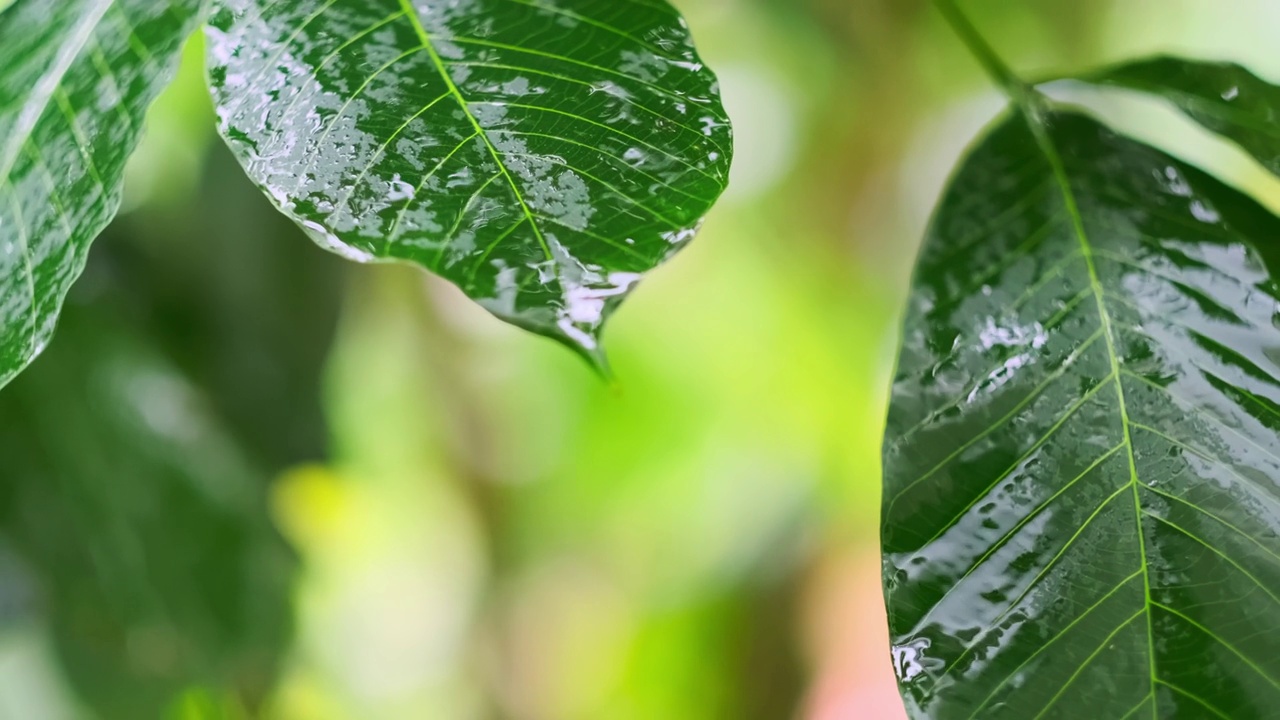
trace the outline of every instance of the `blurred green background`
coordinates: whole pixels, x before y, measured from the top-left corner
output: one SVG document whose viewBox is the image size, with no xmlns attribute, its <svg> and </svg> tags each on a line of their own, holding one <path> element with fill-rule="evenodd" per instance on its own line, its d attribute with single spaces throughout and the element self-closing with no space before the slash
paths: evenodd
<svg viewBox="0 0 1280 720">
<path fill-rule="evenodd" d="M 0 397 L 0 720 L 195 719 L 830 720 L 900 718 L 883 623 L 877 554 L 878 448 L 897 323 L 917 242 L 939 189 L 964 146 L 1001 108 L 1000 99 L 924 0 L 680 0 L 706 60 L 719 72 L 738 137 L 733 186 L 688 251 L 649 277 L 607 334 L 619 387 L 606 387 L 570 352 L 495 321 L 448 286 L 408 267 L 350 265 L 317 249 L 267 205 L 216 140 L 195 40 L 176 83 L 152 112 L 146 142 L 130 168 L 124 212 L 98 243 L 50 350 Z M 1280 6 L 1270 0 L 970 0 L 974 20 L 1016 67 L 1031 76 L 1160 51 L 1243 61 L 1265 76 L 1280 80 L 1274 37 Z M 1200 138 L 1159 107 L 1090 97 L 1126 127 L 1280 198 L 1239 154 Z"/>
</svg>

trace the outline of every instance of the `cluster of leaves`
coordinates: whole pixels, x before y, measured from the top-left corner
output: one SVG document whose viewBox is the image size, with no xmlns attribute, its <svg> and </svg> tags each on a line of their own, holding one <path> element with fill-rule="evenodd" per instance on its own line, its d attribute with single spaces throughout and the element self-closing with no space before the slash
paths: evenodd
<svg viewBox="0 0 1280 720">
<path fill-rule="evenodd" d="M 263 0 L 18 0 L 0 3 L 0 389 L 0 529 L 23 561 L 20 575 L 36 582 L 70 678 L 101 717 L 150 717 L 192 687 L 227 688 L 250 709 L 267 695 L 287 641 L 294 560 L 265 515 L 268 479 L 291 464 L 320 455 L 323 439 L 314 392 L 340 294 L 331 268 L 309 271 L 325 254 L 300 255 L 273 243 L 282 228 L 244 202 L 205 193 L 204 225 L 175 232 L 117 224 L 90 259 L 90 246 L 118 212 L 126 163 L 137 146 L 147 109 L 171 79 L 186 38 L 204 24 L 218 128 L 241 168 L 278 210 L 324 248 L 361 262 L 399 260 L 434 271 L 507 322 L 559 340 L 604 371 L 603 323 L 644 274 L 682 248 L 725 186 L 733 141 L 714 75 L 699 61 L 684 21 L 666 0 L 327 0 L 310 4 Z M 189 246 L 173 260 L 158 261 L 148 248 L 177 241 Z M 246 288 L 273 288 L 268 298 L 246 293 Z M 230 263 L 245 266 L 227 273 L 206 271 Z"/>
<path fill-rule="evenodd" d="M 67 644 L 63 654 L 80 686 L 105 716 L 135 717 L 196 682 L 237 687 L 249 701 L 266 692 L 288 622 L 287 583 L 292 562 L 254 498 L 306 437 L 281 437 L 235 389 L 251 383 L 202 376 L 200 357 L 236 348 L 139 269 L 148 263 L 108 253 L 103 285 L 150 283 L 143 308 L 73 293 L 94 241 L 119 209 L 122 176 L 148 107 L 171 77 L 182 42 L 207 19 L 209 81 L 221 133 L 239 164 L 275 207 L 322 246 L 355 261 L 409 261 L 447 278 L 496 316 L 565 344 L 603 370 L 602 325 L 644 274 L 680 250 L 725 186 L 733 142 L 714 76 L 698 59 L 684 22 L 666 0 L 217 0 L 17 0 L 0 4 L 0 388 L 7 385 L 48 347 L 70 292 L 72 308 L 47 359 L 7 390 L 0 411 L 0 524 L 43 581 L 60 637 L 96 637 L 97 645 Z M 1010 111 L 964 159 L 930 227 L 913 286 L 886 437 L 883 542 L 893 658 L 909 713 L 918 717 L 1266 717 L 1280 700 L 1276 618 L 1280 607 L 1280 360 L 1276 358 L 1280 219 L 1241 190 L 1045 97 L 1002 64 L 949 0 L 935 2 L 1012 99 Z M 1159 96 L 1280 175 L 1280 89 L 1237 66 L 1160 57 L 1078 76 L 1080 81 Z M 137 328 L 182 313 L 184 347 L 154 347 Z M 176 660 L 143 673 L 114 661 L 144 641 Z M 326 286 L 294 293 L 324 318 L 335 290 Z M 207 667 L 183 664 L 186 645 L 226 647 Z M 141 605 L 126 588 L 149 583 L 164 603 Z M 251 609 L 225 599 L 228 587 L 259 604 Z M 330 323 L 318 322 L 311 342 L 320 347 Z"/>
<path fill-rule="evenodd" d="M 1011 109 L 964 158 L 932 221 L 917 267 L 893 392 L 884 455 L 883 553 L 895 668 L 911 716 L 932 718 L 1157 717 L 1271 718 L 1280 699 L 1280 485 L 1280 281 L 1280 219 L 1246 194 L 1162 151 L 1120 135 L 1084 113 L 1059 106 L 1009 72 L 949 0 L 936 3 L 1011 98 Z M 1079 81 L 1162 97 L 1206 129 L 1234 142 L 1272 172 L 1280 172 L 1280 90 L 1238 66 L 1162 57 L 1080 75 Z"/>
<path fill-rule="evenodd" d="M 726 184 L 733 140 L 714 76 L 698 59 L 684 21 L 665 0 L 558 2 L 539 0 L 329 0 L 315 4 L 219 0 L 208 19 L 208 70 L 222 134 L 249 175 L 276 205 L 321 245 L 352 259 L 410 261 L 442 275 L 503 320 L 561 341 L 604 369 L 600 335 L 604 322 L 641 277 L 687 242 Z M 4 11 L 0 29 L 0 282 L 0 387 L 10 380 L 49 344 L 63 299 L 84 266 L 90 244 L 118 209 L 123 168 L 137 141 L 145 110 L 169 79 L 181 44 L 206 15 L 203 0 L 77 0 L 57 4 L 20 0 Z"/>
</svg>

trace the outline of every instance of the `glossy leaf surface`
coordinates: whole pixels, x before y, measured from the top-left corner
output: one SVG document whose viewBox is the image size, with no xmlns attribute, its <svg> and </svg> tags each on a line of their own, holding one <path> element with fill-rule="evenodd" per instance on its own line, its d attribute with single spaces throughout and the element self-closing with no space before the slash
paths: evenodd
<svg viewBox="0 0 1280 720">
<path fill-rule="evenodd" d="M 210 74 L 223 134 L 251 175 L 284 212 L 301 224 L 318 243 L 355 260 L 411 260 L 449 279 L 497 316 L 601 359 L 598 338 L 604 320 L 641 277 L 685 244 L 726 184 L 732 133 L 720 103 L 716 79 L 697 57 L 684 21 L 665 0 L 332 0 L 320 4 L 224 0 L 210 22 Z"/>
<path fill-rule="evenodd" d="M 1280 377 L 1279 288 L 1272 271 L 1280 266 L 1280 220 L 1241 193 L 1147 146 L 1115 135 L 1085 116 L 1054 113 L 1032 124 L 1018 115 L 998 126 L 963 162 L 931 226 L 917 269 L 894 388 L 885 448 L 884 571 L 895 667 L 910 714 L 917 718 L 1270 718 L 1280 704 Z"/>
<path fill-rule="evenodd" d="M 0 386 L 4 385 L 46 347 L 64 297 L 83 268 L 90 244 L 118 210 L 124 166 L 137 143 L 146 109 L 172 76 L 179 50 L 199 19 L 200 0 L 18 0 L 0 15 Z"/>
<path fill-rule="evenodd" d="M 1272 172 L 1280 176 L 1280 88 L 1258 77 L 1246 68 L 1233 63 L 1204 62 L 1172 57 L 1156 57 L 1124 64 L 1081 76 L 1081 80 L 1101 85 L 1118 87 L 1154 95 L 1165 99 L 1201 125 L 1232 140 Z"/>
</svg>

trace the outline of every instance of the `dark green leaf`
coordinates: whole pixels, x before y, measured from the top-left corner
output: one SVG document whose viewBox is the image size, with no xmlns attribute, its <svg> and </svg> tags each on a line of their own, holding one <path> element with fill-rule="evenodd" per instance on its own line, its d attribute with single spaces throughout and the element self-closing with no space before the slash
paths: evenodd
<svg viewBox="0 0 1280 720">
<path fill-rule="evenodd" d="M 210 23 L 210 75 L 223 134 L 256 182 L 321 245 L 357 260 L 399 259 L 417 263 L 451 280 L 494 314 L 514 324 L 554 337 L 601 363 L 598 336 L 604 322 L 640 277 L 682 247 L 725 186 L 732 138 L 713 74 L 698 60 L 684 21 L 665 0 L 329 0 L 319 4 L 224 0 Z"/>
<path fill-rule="evenodd" d="M 172 75 L 182 43 L 198 21 L 200 0 L 19 0 L 0 14 L 0 387 L 7 383 L 46 347 L 64 297 L 83 268 L 90 244 L 118 209 L 124 164 L 136 145 L 146 109 Z"/>
<path fill-rule="evenodd" d="M 885 449 L 884 570 L 896 672 L 911 715 L 918 718 L 1271 718 L 1280 704 L 1280 436 L 1280 331 L 1275 322 L 1280 292 L 1271 270 L 1280 267 L 1280 220 L 1240 192 L 1147 146 L 1115 135 L 1087 117 L 1048 112 L 1033 123 L 1018 116 L 1002 124 L 968 156 L 955 177 L 929 232 L 917 270 L 894 389 Z"/>
<path fill-rule="evenodd" d="M 297 562 L 270 524 L 265 507 L 267 474 L 251 465 L 213 414 L 204 395 L 140 334 L 95 302 L 93 306 L 69 304 L 56 342 L 46 356 L 0 395 L 0 527 L 26 562 L 39 587 L 38 608 L 52 625 L 59 656 L 73 686 L 103 720 L 155 718 L 189 688 L 206 687 L 234 695 L 249 708 L 261 702 L 272 687 L 291 632 L 290 592 Z"/>
<path fill-rule="evenodd" d="M 202 182 L 184 204 L 159 212 L 135 212 L 120 217 L 102 236 L 85 280 L 100 289 L 108 284 L 110 297 L 128 306 L 128 312 L 155 346 L 203 391 L 245 452 L 272 473 L 323 458 L 330 434 L 324 423 L 319 394 L 324 364 L 335 332 L 343 294 L 343 278 L 350 265 L 327 253 L 317 252 L 292 222 L 278 213 L 247 178 L 225 147 L 215 146 Z M 180 218 L 182 242 L 174 242 L 175 218 Z"/>
<path fill-rule="evenodd" d="M 252 705 L 271 688 L 289 639 L 291 586 L 297 566 L 269 524 L 264 504 L 267 483 L 286 468 L 322 457 L 328 432 L 320 416 L 317 388 L 337 318 L 344 263 L 301 242 L 297 229 L 270 206 L 225 149 L 215 152 L 189 204 L 134 211 L 115 220 L 98 241 L 82 280 L 71 290 L 57 344 L 0 397 L 0 586 L 0 625 L 27 607 L 46 614 L 73 686 L 103 720 L 158 718 L 180 693 L 188 704 L 203 693 Z M 174 242 L 174 217 L 182 217 L 185 242 Z"/>
<path fill-rule="evenodd" d="M 1232 63 L 1202 62 L 1170 57 L 1156 57 L 1117 66 L 1081 76 L 1081 80 L 1101 85 L 1118 87 L 1155 95 L 1164 98 L 1203 126 L 1232 140 L 1274 173 L 1280 176 L 1280 88 L 1259 78 L 1247 69 Z"/>
</svg>

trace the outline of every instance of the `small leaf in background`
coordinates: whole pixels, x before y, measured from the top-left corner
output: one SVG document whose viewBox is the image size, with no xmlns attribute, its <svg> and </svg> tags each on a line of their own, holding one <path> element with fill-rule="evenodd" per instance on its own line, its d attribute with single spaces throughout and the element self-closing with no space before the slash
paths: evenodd
<svg viewBox="0 0 1280 720">
<path fill-rule="evenodd" d="M 1045 111 L 1030 121 L 1018 115 L 1000 125 L 964 160 L 930 229 L 917 269 L 893 394 L 884 454 L 883 547 L 894 666 L 913 718 L 1270 717 L 1280 702 L 1280 538 L 1280 496 L 1274 479 L 1280 474 L 1280 333 L 1272 319 L 1280 298 L 1280 219 L 1235 189 L 1161 152 L 1113 133 L 1085 116 Z"/>
<path fill-rule="evenodd" d="M 247 455 L 274 473 L 325 457 L 329 432 L 323 420 L 319 393 L 322 371 L 337 325 L 348 264 L 311 246 L 296 226 L 278 213 L 247 178 L 225 148 L 215 144 L 188 198 L 161 211 L 148 208 L 121 216 L 101 237 L 99 272 L 85 281 L 112 281 L 112 300 L 129 305 L 131 316 L 146 320 L 148 337 L 203 391 Z M 167 221 L 175 216 L 185 218 L 181 242 L 174 242 L 174 226 Z"/>
<path fill-rule="evenodd" d="M 1204 127 L 1233 141 L 1274 174 L 1280 175 L 1280 88 L 1260 78 L 1244 67 L 1233 63 L 1197 61 L 1173 57 L 1155 57 L 1124 64 L 1079 76 L 1082 81 L 1155 95 L 1166 100 Z"/>
<path fill-rule="evenodd" d="M 4 483 L 0 487 L 0 528 L 25 561 L 40 590 L 35 606 L 51 625 L 59 658 L 72 686 L 98 717 L 108 720 L 154 717 L 194 685 L 219 689 L 251 708 L 264 700 L 273 687 L 292 629 L 290 594 L 297 561 L 269 522 L 265 507 L 267 474 L 249 463 L 211 412 L 205 396 L 144 338 L 109 312 L 90 306 L 69 304 L 58 339 L 42 362 L 16 380 L 0 398 L 0 457 L 4 457 Z"/>
<path fill-rule="evenodd" d="M 51 337 L 63 298 L 83 268 L 90 244 L 119 208 L 123 168 L 138 139 L 146 109 L 172 76 L 181 47 L 199 19 L 201 0 L 18 0 L 0 16 L 0 387 L 6 384 L 43 350 Z"/>
<path fill-rule="evenodd" d="M 222 133 L 256 183 L 320 244 L 357 261 L 404 259 L 441 274 L 501 319 L 568 344 L 602 367 L 599 335 L 606 319 L 640 278 L 687 242 L 725 186 L 733 141 L 714 75 L 698 59 L 685 22 L 665 0 L 411 0 L 331 0 L 320 4 L 222 0 L 210 23 L 210 77 Z"/>
<path fill-rule="evenodd" d="M 119 218 L 103 233 L 81 282 L 72 289 L 58 338 L 46 356 L 0 395 L 0 625 L 9 606 L 39 615 L 54 632 L 59 657 L 72 686 L 102 720 L 163 717 L 244 718 L 272 691 L 291 638 L 298 564 L 269 521 L 266 500 L 272 479 L 295 463 L 323 458 L 328 435 L 316 390 L 337 321 L 345 263 L 310 246 L 245 177 L 229 152 L 216 146 L 203 174 L 192 179 L 192 196 L 157 207 L 149 204 Z M 10 547 L 32 589 L 11 581 L 5 560 Z M 183 242 L 175 242 L 169 217 L 189 218 Z"/>
</svg>

